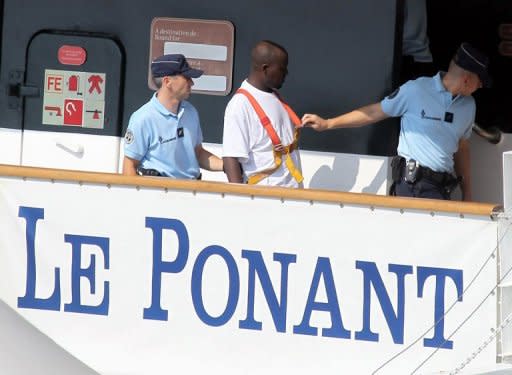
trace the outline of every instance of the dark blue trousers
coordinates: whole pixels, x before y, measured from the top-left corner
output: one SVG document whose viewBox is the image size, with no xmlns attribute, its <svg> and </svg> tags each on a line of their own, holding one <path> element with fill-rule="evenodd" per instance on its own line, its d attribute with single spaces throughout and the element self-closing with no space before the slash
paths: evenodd
<svg viewBox="0 0 512 375">
<path fill-rule="evenodd" d="M 443 186 L 437 185 L 426 179 L 422 179 L 414 184 L 411 184 L 402 180 L 396 183 L 395 190 L 397 196 L 410 197 L 425 198 L 445 200 L 450 200 L 450 195 Z"/>
</svg>

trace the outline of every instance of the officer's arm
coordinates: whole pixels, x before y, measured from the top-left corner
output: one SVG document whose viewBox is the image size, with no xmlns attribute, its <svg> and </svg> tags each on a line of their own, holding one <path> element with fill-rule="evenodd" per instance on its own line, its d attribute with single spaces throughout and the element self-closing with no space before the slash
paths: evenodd
<svg viewBox="0 0 512 375">
<path fill-rule="evenodd" d="M 208 151 L 204 149 L 201 144 L 196 146 L 195 150 L 199 165 L 202 168 L 211 171 L 223 171 L 223 162 L 220 158 Z"/>
<path fill-rule="evenodd" d="M 340 128 L 348 128 L 359 127 L 375 123 L 389 117 L 382 109 L 380 101 L 377 103 L 371 104 L 357 109 L 353 111 L 334 118 L 326 119 L 320 117 L 320 116 L 312 114 L 305 114 L 302 118 L 302 122 L 304 126 L 311 127 L 318 131 Z"/>
<path fill-rule="evenodd" d="M 242 172 L 240 164 L 237 158 L 233 157 L 223 157 L 224 165 L 224 171 L 226 174 L 229 182 L 232 183 L 242 183 L 243 181 Z"/>
<path fill-rule="evenodd" d="M 135 159 L 130 158 L 124 155 L 122 173 L 125 175 L 137 175 L 137 168 L 139 165 L 140 161 Z"/>
<path fill-rule="evenodd" d="M 461 139 L 459 142 L 459 147 L 457 151 L 454 156 L 455 171 L 458 176 L 462 177 L 461 185 L 462 195 L 462 199 L 465 201 L 472 201 L 471 182 L 471 175 L 470 154 L 470 150 L 469 141 L 466 139 Z"/>
</svg>

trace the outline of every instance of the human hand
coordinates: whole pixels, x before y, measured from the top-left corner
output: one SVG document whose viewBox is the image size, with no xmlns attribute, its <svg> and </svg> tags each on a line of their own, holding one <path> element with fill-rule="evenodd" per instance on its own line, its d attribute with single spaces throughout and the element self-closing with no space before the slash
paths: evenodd
<svg viewBox="0 0 512 375">
<path fill-rule="evenodd" d="M 277 145 L 274 145 L 274 150 L 277 152 L 284 152 L 285 150 L 285 148 L 281 143 Z"/>
<path fill-rule="evenodd" d="M 328 121 L 325 119 L 315 114 L 304 114 L 302 118 L 302 126 L 305 127 L 310 127 L 317 131 L 323 131 L 328 129 Z"/>
</svg>

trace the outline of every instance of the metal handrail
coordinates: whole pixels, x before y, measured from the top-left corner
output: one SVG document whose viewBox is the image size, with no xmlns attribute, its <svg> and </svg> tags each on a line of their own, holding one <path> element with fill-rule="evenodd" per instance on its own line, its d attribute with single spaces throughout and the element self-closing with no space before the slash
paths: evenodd
<svg viewBox="0 0 512 375">
<path fill-rule="evenodd" d="M 362 205 L 370 207 L 391 208 L 407 210 L 420 210 L 430 212 L 448 212 L 452 213 L 487 216 L 492 218 L 503 209 L 500 205 L 488 203 L 449 201 L 430 199 L 395 197 L 361 193 L 342 192 L 325 190 L 301 189 L 249 185 L 207 181 L 181 180 L 157 177 L 135 176 L 126 176 L 118 174 L 42 168 L 0 165 L 0 176 L 8 176 L 55 181 L 73 181 L 81 184 L 94 183 L 99 184 L 133 186 L 140 188 L 156 188 L 172 190 L 186 190 L 194 192 L 206 192 L 230 195 L 241 195 L 253 197 L 268 197 L 286 200 L 297 200 L 315 202 L 328 202 L 342 204 Z"/>
<path fill-rule="evenodd" d="M 474 123 L 472 128 L 474 132 L 491 143 L 494 144 L 499 144 L 503 137 L 503 134 L 501 130 L 496 127 L 492 127 L 485 129 L 476 123 Z"/>
</svg>

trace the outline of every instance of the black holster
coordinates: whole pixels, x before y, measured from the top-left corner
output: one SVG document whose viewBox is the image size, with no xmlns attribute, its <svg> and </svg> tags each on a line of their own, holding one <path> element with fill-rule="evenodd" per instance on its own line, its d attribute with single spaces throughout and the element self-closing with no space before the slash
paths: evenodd
<svg viewBox="0 0 512 375">
<path fill-rule="evenodd" d="M 396 195 L 395 187 L 396 189 L 396 184 L 401 180 L 403 171 L 405 167 L 405 160 L 403 157 L 399 156 L 394 156 L 391 162 L 392 182 L 389 193 L 392 197 Z"/>
</svg>

